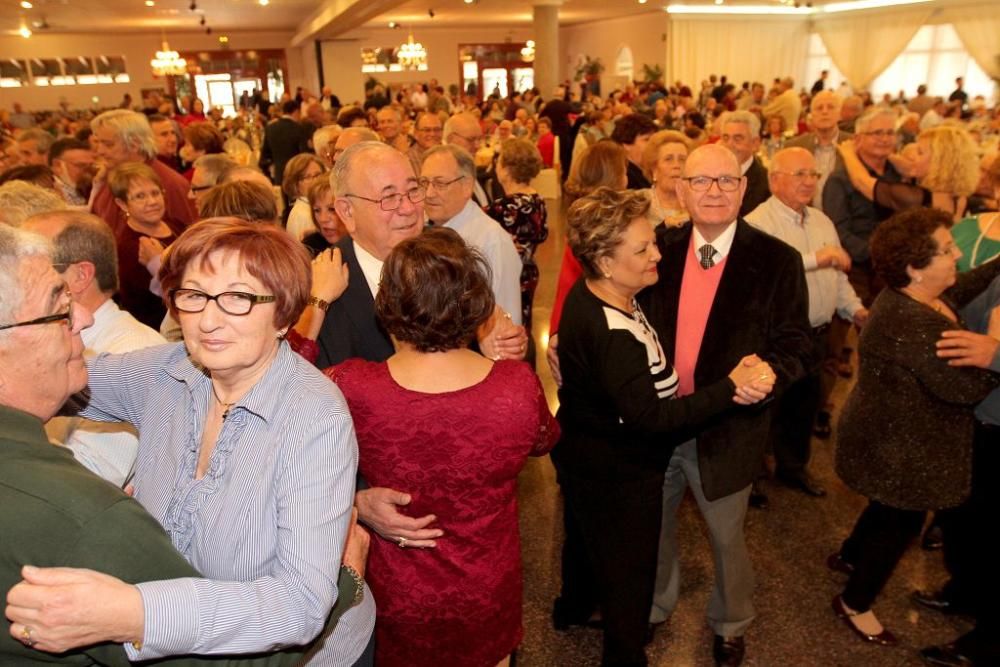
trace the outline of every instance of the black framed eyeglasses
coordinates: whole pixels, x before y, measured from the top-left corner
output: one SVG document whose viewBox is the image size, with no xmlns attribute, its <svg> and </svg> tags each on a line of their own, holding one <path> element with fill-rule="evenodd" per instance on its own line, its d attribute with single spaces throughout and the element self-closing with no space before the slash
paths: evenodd
<svg viewBox="0 0 1000 667">
<path fill-rule="evenodd" d="M 68 326 L 72 329 L 73 319 L 73 305 L 71 300 L 67 308 L 64 312 L 45 316 L 22 322 L 0 325 L 0 331 L 19 327 L 52 323 L 57 322 L 66 321 Z"/>
<path fill-rule="evenodd" d="M 709 191 L 713 184 L 717 184 L 719 189 L 724 192 L 732 192 L 738 190 L 742 177 L 722 176 L 716 178 L 705 176 L 696 176 L 692 177 L 684 177 L 680 180 L 686 181 L 693 191 L 700 192 L 704 192 Z"/>
<path fill-rule="evenodd" d="M 209 301 L 215 301 L 220 310 L 225 313 L 238 316 L 247 315 L 256 304 L 275 302 L 276 297 L 272 295 L 259 295 L 245 292 L 231 291 L 211 295 L 199 290 L 184 288 L 176 288 L 169 291 L 171 302 L 178 311 L 188 313 L 198 313 L 204 311 Z"/>
<path fill-rule="evenodd" d="M 404 196 L 412 203 L 418 203 L 422 201 L 426 198 L 426 192 L 423 186 L 411 189 L 404 193 L 399 193 L 388 195 L 384 197 L 376 199 L 354 194 L 347 193 L 343 196 L 379 204 L 380 208 L 385 211 L 396 211 L 402 204 Z"/>
</svg>

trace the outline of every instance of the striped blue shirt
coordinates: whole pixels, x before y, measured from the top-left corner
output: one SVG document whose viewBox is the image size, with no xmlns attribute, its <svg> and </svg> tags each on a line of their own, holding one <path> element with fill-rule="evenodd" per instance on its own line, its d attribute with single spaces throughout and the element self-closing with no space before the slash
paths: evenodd
<svg viewBox="0 0 1000 667">
<path fill-rule="evenodd" d="M 141 651 L 126 645 L 131 660 L 146 660 L 168 655 L 265 652 L 310 642 L 320 631 L 337 597 L 337 578 L 352 506 L 358 451 L 353 425 L 342 393 L 326 378 L 283 343 L 266 375 L 229 411 L 203 479 L 194 479 L 203 425 L 212 396 L 209 377 L 191 362 L 183 344 L 165 345 L 122 355 L 102 355 L 89 362 L 91 403 L 81 414 L 92 419 L 132 422 L 139 430 L 139 448 L 134 478 L 135 498 L 163 525 L 177 550 L 206 577 L 139 583 L 145 611 L 145 635 Z M 345 663 L 362 652 L 374 622 L 374 609 L 368 593 L 366 603 L 347 612 L 327 645 L 347 655 L 343 660 L 331 659 L 322 664 Z"/>
</svg>

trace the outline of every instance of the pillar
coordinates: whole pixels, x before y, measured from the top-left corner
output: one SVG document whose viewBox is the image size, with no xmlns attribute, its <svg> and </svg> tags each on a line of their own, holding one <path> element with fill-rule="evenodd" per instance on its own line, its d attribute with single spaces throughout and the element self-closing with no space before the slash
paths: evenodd
<svg viewBox="0 0 1000 667">
<path fill-rule="evenodd" d="M 556 87 L 560 84 L 559 73 L 559 31 L 558 10 L 563 0 L 534 0 L 533 15 L 533 21 L 535 48 L 534 73 L 535 85 L 539 90 L 543 99 L 551 99 Z"/>
</svg>

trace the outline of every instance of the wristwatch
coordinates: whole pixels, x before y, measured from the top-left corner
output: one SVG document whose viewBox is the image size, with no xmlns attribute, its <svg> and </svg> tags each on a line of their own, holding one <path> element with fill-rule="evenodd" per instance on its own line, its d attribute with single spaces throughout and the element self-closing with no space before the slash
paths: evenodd
<svg viewBox="0 0 1000 667">
<path fill-rule="evenodd" d="M 326 312 L 330 306 L 330 302 L 328 302 L 315 296 L 309 296 L 308 304 L 318 307 L 321 311 Z"/>
<path fill-rule="evenodd" d="M 364 579 L 356 569 L 351 566 L 343 563 L 340 568 L 345 571 L 354 580 L 355 588 L 354 596 L 351 607 L 355 606 L 363 600 L 364 588 Z"/>
</svg>

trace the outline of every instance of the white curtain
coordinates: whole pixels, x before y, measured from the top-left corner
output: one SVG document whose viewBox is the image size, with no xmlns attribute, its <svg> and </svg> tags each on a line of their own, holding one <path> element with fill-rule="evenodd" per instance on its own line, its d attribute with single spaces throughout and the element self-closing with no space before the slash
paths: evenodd
<svg viewBox="0 0 1000 667">
<path fill-rule="evenodd" d="M 946 9 L 943 15 L 944 22 L 952 24 L 964 46 L 979 66 L 992 77 L 1000 79 L 1000 12 L 1000 8 L 993 6 L 950 8 Z"/>
<path fill-rule="evenodd" d="M 729 81 L 739 87 L 743 81 L 760 81 L 768 85 L 774 77 L 801 76 L 808 49 L 808 24 L 800 17 L 770 17 L 736 16 L 729 18 L 671 15 L 668 43 L 668 63 L 666 80 L 671 82 L 679 79 L 690 86 L 697 96 L 701 81 L 711 73 L 727 75 Z"/>
<path fill-rule="evenodd" d="M 933 12 L 929 7 L 909 10 L 894 9 L 890 12 L 852 12 L 842 16 L 816 17 L 814 27 L 820 35 L 833 62 L 855 89 L 865 88 L 894 61 Z"/>
</svg>

